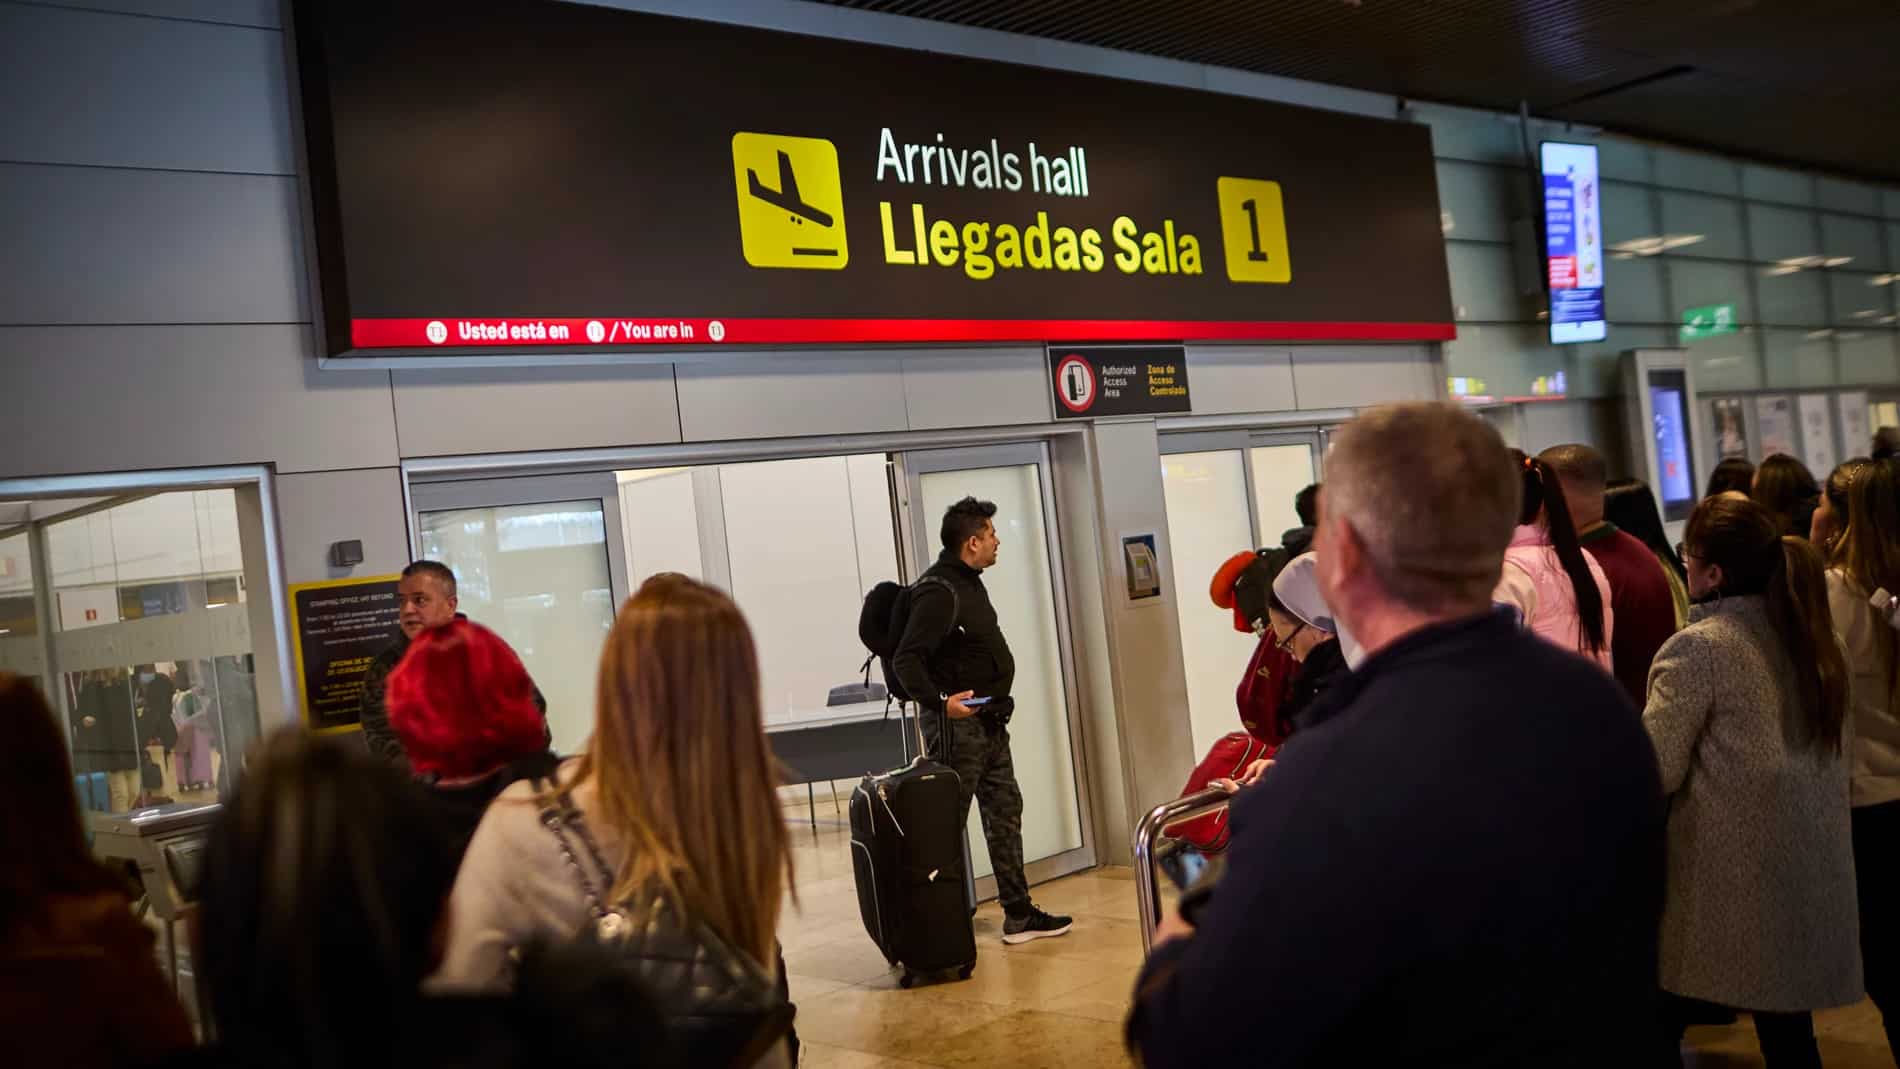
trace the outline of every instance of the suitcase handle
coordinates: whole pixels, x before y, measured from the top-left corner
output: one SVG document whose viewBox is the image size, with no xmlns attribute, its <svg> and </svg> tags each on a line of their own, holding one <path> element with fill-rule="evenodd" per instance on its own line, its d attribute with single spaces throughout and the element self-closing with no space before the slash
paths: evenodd
<svg viewBox="0 0 1900 1069">
<path fill-rule="evenodd" d="M 1161 804 L 1149 811 L 1138 824 L 1132 840 L 1144 955 L 1151 949 L 1155 930 L 1161 920 L 1160 889 L 1153 861 L 1154 848 L 1164 828 L 1172 824 L 1223 810 L 1230 804 L 1233 795 L 1227 786 L 1212 785 L 1202 790 Z"/>
</svg>

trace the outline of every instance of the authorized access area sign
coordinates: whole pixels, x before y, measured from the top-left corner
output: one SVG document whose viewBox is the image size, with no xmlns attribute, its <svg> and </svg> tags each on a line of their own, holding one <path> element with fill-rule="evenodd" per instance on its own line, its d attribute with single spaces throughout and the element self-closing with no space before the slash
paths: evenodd
<svg viewBox="0 0 1900 1069">
<path fill-rule="evenodd" d="M 1424 126 L 1183 89 L 580 4 L 395 2 L 377 5 L 311 0 L 294 4 L 325 343 L 332 355 L 902 342 L 1444 339 L 1454 335 L 1429 134 Z"/>
<path fill-rule="evenodd" d="M 1120 346 L 1085 348 L 1049 346 L 1048 351 L 1058 419 L 1074 419 L 1176 413 L 1191 411 L 1186 354 L 1182 346 Z"/>
</svg>

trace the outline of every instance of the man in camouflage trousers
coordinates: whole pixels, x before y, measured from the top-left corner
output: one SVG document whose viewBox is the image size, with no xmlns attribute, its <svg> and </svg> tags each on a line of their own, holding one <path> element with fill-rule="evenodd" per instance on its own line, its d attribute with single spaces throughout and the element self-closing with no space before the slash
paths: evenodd
<svg viewBox="0 0 1900 1069">
<path fill-rule="evenodd" d="M 1010 945 L 1068 933 L 1072 919 L 1039 911 L 1030 899 L 1024 868 L 1022 837 L 1023 798 L 1014 773 L 1007 725 L 1014 708 L 1010 693 L 1015 664 L 980 574 L 996 564 L 1000 544 L 993 521 L 996 505 L 966 497 L 947 510 L 941 529 L 942 553 L 913 588 L 908 619 L 892 660 L 892 671 L 921 707 L 928 751 L 958 773 L 961 793 L 959 823 L 966 821 L 972 798 L 976 799 L 1005 915 L 1003 942 Z"/>
</svg>

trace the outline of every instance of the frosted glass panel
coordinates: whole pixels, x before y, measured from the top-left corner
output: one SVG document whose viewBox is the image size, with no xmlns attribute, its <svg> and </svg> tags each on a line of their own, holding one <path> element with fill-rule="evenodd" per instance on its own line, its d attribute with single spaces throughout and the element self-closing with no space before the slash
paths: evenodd
<svg viewBox="0 0 1900 1069">
<path fill-rule="evenodd" d="M 1670 312 L 1665 302 L 1663 263 L 1658 258 L 1613 256 L 1605 263 L 1605 295 L 1607 311 L 1612 321 L 1620 323 L 1671 323 L 1679 321 Z"/>
<path fill-rule="evenodd" d="M 1255 446 L 1251 451 L 1257 525 L 1263 544 L 1278 545 L 1283 532 L 1300 525 L 1294 502 L 1298 492 L 1315 481 L 1312 447 L 1305 444 Z"/>
<path fill-rule="evenodd" d="M 1518 171 L 1471 163 L 1440 160 L 1437 165 L 1442 231 L 1447 240 L 1474 240 L 1507 242 L 1512 239 L 1510 220 L 1522 214 L 1517 209 L 1525 185 Z"/>
<path fill-rule="evenodd" d="M 1817 235 L 1814 213 L 1806 211 L 1750 203 L 1748 211 L 1753 256 L 1758 262 L 1783 263 L 1798 266 L 1809 263 L 1813 257 L 1822 257 L 1822 247 Z"/>
<path fill-rule="evenodd" d="M 1900 363 L 1896 363 L 1896 335 L 1890 331 L 1870 331 L 1866 332 L 1844 331 L 1837 334 L 1840 382 L 1848 384 L 1888 385 L 1900 379 Z"/>
<path fill-rule="evenodd" d="M 1663 231 L 1666 237 L 1682 242 L 1671 247 L 1673 255 L 1743 260 L 1745 249 L 1741 203 L 1733 199 L 1678 192 L 1664 192 L 1661 197 Z"/>
<path fill-rule="evenodd" d="M 1254 549 L 1242 451 L 1238 449 L 1166 455 L 1162 461 L 1172 567 L 1195 754 L 1204 754 L 1220 736 L 1240 729 L 1234 691 L 1258 642 L 1252 634 L 1235 631 L 1232 611 L 1219 609 L 1204 595 L 1215 572 L 1232 555 Z"/>
<path fill-rule="evenodd" d="M 995 522 L 1001 544 L 997 565 L 983 573 L 984 581 L 1016 663 L 1013 693 L 1016 709 L 1009 727 L 1013 762 L 1024 799 L 1023 836 L 1025 858 L 1030 862 L 1081 847 L 1082 836 L 1056 624 L 1052 573 L 1037 465 L 1022 465 L 922 474 L 920 504 L 930 532 L 949 505 L 968 495 L 997 504 Z M 976 876 L 994 872 L 979 823 L 978 806 L 971 805 L 969 842 Z"/>
<path fill-rule="evenodd" d="M 1446 252 L 1456 319 L 1484 322 L 1511 322 L 1523 318 L 1524 299 L 1518 296 L 1515 270 L 1510 247 L 1506 246 L 1455 241 L 1447 241 Z"/>
<path fill-rule="evenodd" d="M 1773 325 L 1824 327 L 1830 323 L 1822 271 L 1802 270 L 1784 274 L 1782 268 L 1756 269 L 1761 305 L 1760 322 Z"/>
<path fill-rule="evenodd" d="M 1716 194 L 1738 195 L 1740 191 L 1740 169 L 1734 162 L 1715 156 L 1658 146 L 1653 151 L 1655 180 L 1660 185 L 1683 189 L 1699 190 Z"/>
<path fill-rule="evenodd" d="M 644 580 L 658 573 L 675 572 L 700 580 L 705 576 L 692 469 L 672 468 L 617 472 L 628 575 L 632 589 L 637 590 Z"/>
<path fill-rule="evenodd" d="M 1656 220 L 1653 194 L 1648 187 L 1605 181 L 1603 185 L 1602 222 L 1607 247 L 1630 241 L 1657 237 L 1661 232 Z"/>
<path fill-rule="evenodd" d="M 1806 387 L 1832 385 L 1835 380 L 1835 364 L 1830 331 L 1770 329 L 1764 332 L 1764 386 L 1768 388 Z"/>
<path fill-rule="evenodd" d="M 1882 246 L 1881 230 L 1884 225 L 1881 221 L 1862 217 L 1827 214 L 1821 217 L 1823 236 L 1823 255 L 1830 259 L 1829 267 L 1849 267 L 1857 271 L 1876 271 L 1882 268 L 1884 261 Z"/>
<path fill-rule="evenodd" d="M 865 655 L 857 636 L 857 622 L 867 584 L 860 575 L 853 494 L 845 457 L 823 457 L 721 466 L 719 476 L 734 598 L 753 628 L 759 650 L 767 722 L 823 715 L 832 687 L 862 680 L 857 671 Z M 889 528 L 888 512 L 880 525 Z"/>
<path fill-rule="evenodd" d="M 1683 343 L 1700 390 L 1748 390 L 1762 387 L 1762 369 L 1755 330 L 1751 328 L 1744 331 Z"/>
<path fill-rule="evenodd" d="M 460 610 L 505 638 L 514 648 L 547 702 L 547 715 L 557 753 L 578 752 L 592 732 L 599 655 L 614 615 L 602 502 L 593 500 L 424 512 L 419 515 L 422 555 L 448 565 L 457 575 Z"/>
<path fill-rule="evenodd" d="M 1800 172 L 1746 163 L 1743 167 L 1744 195 L 1753 200 L 1763 200 L 1802 205 L 1812 205 L 1814 196 L 1813 180 L 1810 175 Z"/>
<path fill-rule="evenodd" d="M 1844 327 L 1891 327 L 1895 324 L 1894 303 L 1894 286 L 1885 283 L 1889 276 L 1845 271 L 1827 271 L 1835 324 Z"/>
</svg>

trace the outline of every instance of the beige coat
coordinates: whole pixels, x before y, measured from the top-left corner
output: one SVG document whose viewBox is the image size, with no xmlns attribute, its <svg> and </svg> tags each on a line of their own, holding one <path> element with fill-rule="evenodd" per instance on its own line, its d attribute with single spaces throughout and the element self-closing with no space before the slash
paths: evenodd
<svg viewBox="0 0 1900 1069">
<path fill-rule="evenodd" d="M 1888 673 L 1882 657 L 1881 630 L 1889 626 L 1873 611 L 1869 594 L 1838 570 L 1829 570 L 1826 574 L 1833 625 L 1845 648 L 1852 679 L 1851 715 L 1853 732 L 1851 801 L 1855 807 L 1900 800 L 1900 721 L 1890 703 Z"/>
<path fill-rule="evenodd" d="M 575 934 L 592 916 L 584 894 L 554 835 L 541 824 L 532 781 L 522 780 L 503 791 L 485 813 L 469 845 L 450 896 L 449 930 L 444 960 L 428 986 L 435 991 L 500 992 L 512 985 L 511 952 L 537 938 L 563 938 Z M 589 819 L 588 826 L 609 865 L 620 865 L 626 846 L 602 821 Z M 588 817 L 596 796 L 591 784 L 574 791 L 574 804 Z M 756 1065 L 766 1067 L 789 1066 L 787 1050 L 782 1043 Z M 577 763 L 569 760 L 557 773 L 563 782 L 572 779 Z"/>
<path fill-rule="evenodd" d="M 1698 611 L 1696 621 L 1662 645 L 1651 670 L 1644 721 L 1657 751 L 1665 791 L 1670 797 L 1666 899 L 1661 933 L 1660 978 L 1669 992 L 1745 1009 L 1794 1012 L 1853 1003 L 1862 996 L 1856 891 L 1849 818 L 1848 757 L 1831 750 L 1793 750 L 1784 739 L 1783 720 L 1797 714 L 1799 697 L 1789 683 L 1797 670 L 1771 627 L 1763 597 L 1740 597 Z"/>
</svg>

